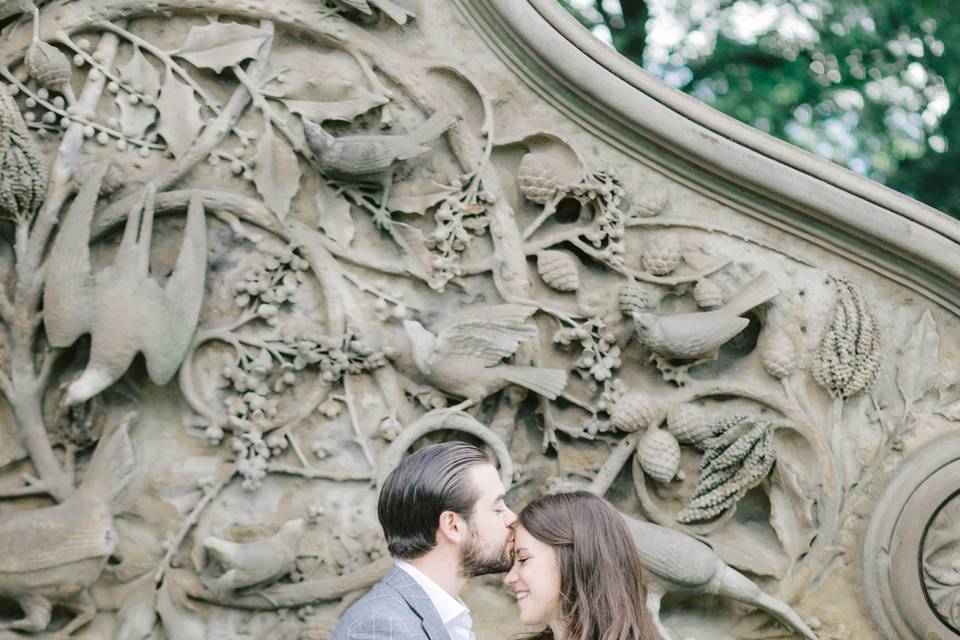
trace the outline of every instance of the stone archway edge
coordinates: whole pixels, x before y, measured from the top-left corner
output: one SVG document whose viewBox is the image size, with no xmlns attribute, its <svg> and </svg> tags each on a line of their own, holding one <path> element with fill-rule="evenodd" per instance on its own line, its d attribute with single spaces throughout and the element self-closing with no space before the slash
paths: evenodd
<svg viewBox="0 0 960 640">
<path fill-rule="evenodd" d="M 713 175 L 713 179 L 736 184 L 792 210 L 785 225 L 808 232 L 836 247 L 838 235 L 870 245 L 860 256 L 876 266 L 877 258 L 870 255 L 877 250 L 904 262 L 893 267 L 901 279 L 923 287 L 939 289 L 937 297 L 946 297 L 954 308 L 960 300 L 949 281 L 960 276 L 960 224 L 943 213 L 839 166 L 761 132 L 719 112 L 653 77 L 595 38 L 553 0 L 462 0 L 461 4 L 485 30 L 489 38 L 496 34 L 503 58 L 549 100 L 551 82 L 567 85 L 595 112 L 625 128 L 627 133 L 647 139 Z M 626 152 L 637 154 L 639 147 L 616 131 L 602 131 L 597 126 L 581 123 Z M 527 68 L 539 64 L 549 72 Z M 762 216 L 770 223 L 770 211 L 764 211 Z M 917 267 L 926 273 L 918 278 Z M 942 279 L 938 286 L 929 280 Z"/>
</svg>

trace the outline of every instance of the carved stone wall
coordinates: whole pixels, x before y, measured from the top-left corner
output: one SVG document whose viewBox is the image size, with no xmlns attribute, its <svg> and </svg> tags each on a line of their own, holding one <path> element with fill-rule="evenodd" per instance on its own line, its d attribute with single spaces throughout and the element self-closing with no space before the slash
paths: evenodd
<svg viewBox="0 0 960 640">
<path fill-rule="evenodd" d="M 593 40 L 549 0 L 363 1 L 78 0 L 33 6 L 13 0 L 0 9 L 0 637 L 325 639 L 340 613 L 390 566 L 374 515 L 378 481 L 409 449 L 433 441 L 464 438 L 490 448 L 518 507 L 544 491 L 583 487 L 609 498 L 627 517 L 661 600 L 662 633 L 677 638 L 945 638 L 960 634 L 957 485 L 960 359 L 959 226 L 947 217 L 725 118 L 659 84 Z M 466 590 L 479 637 L 509 637 L 520 629 L 510 594 L 494 578 L 477 580 Z"/>
</svg>

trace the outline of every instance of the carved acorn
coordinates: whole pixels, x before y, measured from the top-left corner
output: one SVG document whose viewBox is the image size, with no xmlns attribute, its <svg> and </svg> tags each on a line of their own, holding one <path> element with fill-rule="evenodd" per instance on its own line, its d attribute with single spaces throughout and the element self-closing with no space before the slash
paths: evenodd
<svg viewBox="0 0 960 640">
<path fill-rule="evenodd" d="M 0 217 L 9 218 L 19 221 L 28 221 L 44 201 L 47 186 L 47 174 L 41 161 L 39 152 L 31 139 L 16 103 L 9 94 L 6 86 L 0 85 Z"/>
<path fill-rule="evenodd" d="M 700 406 L 690 403 L 684 403 L 670 408 L 667 414 L 667 428 L 681 443 L 697 445 L 713 435 L 712 425 L 708 424 L 705 412 Z"/>
<path fill-rule="evenodd" d="M 643 265 L 650 273 L 659 276 L 665 276 L 674 271 L 679 264 L 681 256 L 676 243 L 670 239 L 655 239 L 650 242 L 647 250 L 642 259 Z"/>
<path fill-rule="evenodd" d="M 618 293 L 618 300 L 619 306 L 623 314 L 627 316 L 647 310 L 651 305 L 650 295 L 647 289 L 641 284 L 632 280 L 624 284 L 620 289 Z"/>
<path fill-rule="evenodd" d="M 848 279 L 836 278 L 837 296 L 828 325 L 822 337 L 811 368 L 814 378 L 835 398 L 846 399 L 871 387 L 875 381 L 881 365 L 879 324 L 874 313 L 859 290 Z"/>
<path fill-rule="evenodd" d="M 707 279 L 700 279 L 694 288 L 693 293 L 694 299 L 699 307 L 705 309 L 713 309 L 722 306 L 725 302 L 722 291 L 715 283 Z"/>
<path fill-rule="evenodd" d="M 681 455 L 679 443 L 675 437 L 666 430 L 655 428 L 647 431 L 639 442 L 636 454 L 642 468 L 650 476 L 659 482 L 668 483 L 677 475 Z"/>
<path fill-rule="evenodd" d="M 764 343 L 761 355 L 762 364 L 767 372 L 774 377 L 779 379 L 788 378 L 797 365 L 797 354 L 795 346 L 786 332 L 777 328 Z"/>
<path fill-rule="evenodd" d="M 25 62 L 29 73 L 41 87 L 53 92 L 68 93 L 69 83 L 72 72 L 71 65 L 65 54 L 55 47 L 38 39 L 34 39 L 25 56 Z"/>
<path fill-rule="evenodd" d="M 537 254 L 537 265 L 539 274 L 546 284 L 557 291 L 566 292 L 577 291 L 580 287 L 579 260 L 569 252 L 557 250 L 544 250 Z"/>
<path fill-rule="evenodd" d="M 556 196 L 560 187 L 558 173 L 546 153 L 539 153 L 531 152 L 523 156 L 518 170 L 517 179 L 521 191 L 527 199 L 539 204 L 545 204 Z"/>
<path fill-rule="evenodd" d="M 645 394 L 638 392 L 634 392 L 623 396 L 615 403 L 611 415 L 611 423 L 614 428 L 626 432 L 633 432 L 641 429 L 645 429 L 649 426 L 653 426 L 658 414 L 658 409 L 652 400 Z"/>
</svg>

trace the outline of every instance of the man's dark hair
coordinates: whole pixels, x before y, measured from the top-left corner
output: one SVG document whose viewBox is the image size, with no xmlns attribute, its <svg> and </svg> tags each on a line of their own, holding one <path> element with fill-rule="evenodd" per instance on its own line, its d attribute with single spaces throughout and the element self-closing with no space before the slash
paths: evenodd
<svg viewBox="0 0 960 640">
<path fill-rule="evenodd" d="M 421 557 L 435 546 L 440 514 L 445 511 L 451 511 L 470 519 L 480 491 L 470 481 L 469 468 L 481 464 L 492 464 L 491 459 L 481 450 L 470 444 L 462 442 L 447 442 L 426 447 L 404 458 L 385 480 L 379 495 L 378 516 L 392 557 L 409 560 Z"/>
</svg>

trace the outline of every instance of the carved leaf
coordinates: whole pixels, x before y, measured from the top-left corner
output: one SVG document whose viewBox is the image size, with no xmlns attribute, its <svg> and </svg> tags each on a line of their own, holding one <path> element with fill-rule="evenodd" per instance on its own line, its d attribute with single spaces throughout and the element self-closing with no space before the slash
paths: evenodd
<svg viewBox="0 0 960 640">
<path fill-rule="evenodd" d="M 940 338 L 936 323 L 928 308 L 913 328 L 902 348 L 897 368 L 897 384 L 908 405 L 918 402 L 934 385 L 939 371 L 939 344 Z"/>
<path fill-rule="evenodd" d="M 181 577 L 172 572 L 167 572 L 163 584 L 157 593 L 156 610 L 161 619 L 166 637 L 172 640 L 193 640 L 206 637 L 206 625 L 197 613 L 187 597 Z"/>
<path fill-rule="evenodd" d="M 192 28 L 183 45 L 174 55 L 184 58 L 196 67 L 209 68 L 219 73 L 227 66 L 231 66 L 249 58 L 257 58 L 262 44 L 269 37 L 269 33 L 251 26 L 234 23 L 216 23 L 204 26 L 196 26 Z"/>
<path fill-rule="evenodd" d="M 783 577 L 788 569 L 789 561 L 781 548 L 776 536 L 770 528 L 741 523 L 734 519 L 729 522 L 723 527 L 703 538 L 725 562 L 738 569 L 762 576 Z"/>
<path fill-rule="evenodd" d="M 366 88 L 348 80 L 334 79 L 311 79 L 288 88 L 264 94 L 281 101 L 291 111 L 316 122 L 331 120 L 348 122 L 374 108 L 386 104 L 390 99 L 382 94 L 372 92 Z"/>
<path fill-rule="evenodd" d="M 395 222 L 391 227 L 394 233 L 394 239 L 405 254 L 405 261 L 406 267 L 410 272 L 424 278 L 433 271 L 430 265 L 430 254 L 426 246 L 425 239 L 421 231 L 413 226 Z"/>
<path fill-rule="evenodd" d="M 321 182 L 316 195 L 317 219 L 317 226 L 328 236 L 338 243 L 348 247 L 353 239 L 355 231 L 354 225 L 350 212 L 350 203 L 324 182 Z"/>
<path fill-rule="evenodd" d="M 178 159 L 190 148 L 203 127 L 204 123 L 200 115 L 200 103 L 196 100 L 192 87 L 178 80 L 172 71 L 168 69 L 157 105 L 160 112 L 159 133 L 163 137 L 174 156 Z"/>
<path fill-rule="evenodd" d="M 160 89 L 160 76 L 157 70 L 142 53 L 139 48 L 135 46 L 132 56 L 126 64 L 119 68 L 119 76 L 127 85 L 131 86 L 139 93 L 152 99 L 156 98 Z M 123 92 L 119 92 L 115 100 L 120 113 L 119 119 L 121 132 L 126 136 L 137 138 L 142 138 L 147 130 L 155 121 L 157 114 L 156 108 L 138 101 L 136 104 L 131 103 L 131 96 Z"/>
<path fill-rule="evenodd" d="M 134 51 L 129 61 L 123 66 L 118 68 L 120 77 L 124 82 L 140 93 L 154 98 L 158 95 L 160 88 L 160 75 L 156 68 L 147 60 L 138 47 L 134 46 Z M 124 100 L 128 97 L 124 94 Z"/>
<path fill-rule="evenodd" d="M 953 422 L 960 421 L 960 399 L 950 404 L 935 411 L 938 414 Z"/>
<path fill-rule="evenodd" d="M 268 121 L 259 141 L 255 157 L 254 183 L 268 208 L 275 213 L 280 220 L 284 220 L 289 212 L 291 201 L 298 191 L 301 174 L 296 155 L 290 147 L 274 135 L 272 126 Z"/>
<path fill-rule="evenodd" d="M 139 580 L 137 585 L 127 592 L 124 596 L 120 607 L 116 614 L 117 620 L 117 630 L 114 636 L 126 640 L 145 640 L 151 636 L 156 622 L 157 591 L 150 572 Z"/>
<path fill-rule="evenodd" d="M 794 562 L 809 549 L 812 540 L 816 533 L 813 511 L 814 501 L 807 496 L 799 481 L 799 475 L 795 466 L 788 462 L 782 452 L 776 466 L 769 495 L 771 506 L 770 523 L 790 560 Z"/>
<path fill-rule="evenodd" d="M 386 207 L 391 211 L 408 213 L 425 214 L 427 210 L 439 203 L 449 196 L 454 190 L 439 184 L 433 181 L 420 178 L 400 182 L 392 186 Z"/>
</svg>

